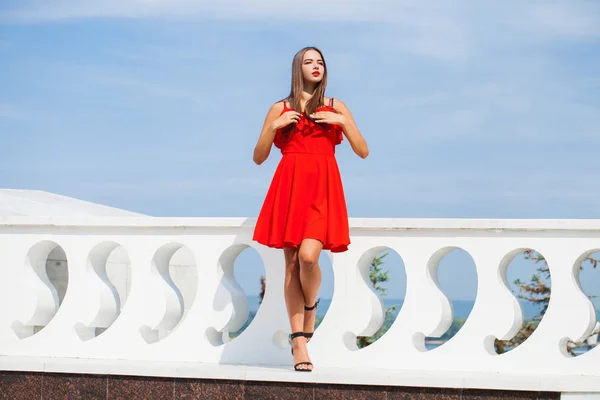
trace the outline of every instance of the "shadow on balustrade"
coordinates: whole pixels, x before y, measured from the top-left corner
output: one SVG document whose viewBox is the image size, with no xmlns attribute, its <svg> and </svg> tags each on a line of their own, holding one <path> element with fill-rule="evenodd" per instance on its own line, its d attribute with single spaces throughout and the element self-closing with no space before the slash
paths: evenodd
<svg viewBox="0 0 600 400">
<path fill-rule="evenodd" d="M 261 305 L 267 285 L 264 263 L 257 251 L 253 248 L 243 244 L 237 244 L 226 250 L 222 255 L 219 261 L 219 268 L 221 275 L 221 279 L 213 304 L 215 309 L 220 311 L 231 308 L 232 314 L 225 326 L 209 328 L 206 333 L 209 341 L 216 346 L 232 341 L 243 333 L 250 325 L 254 319 Z"/>
<path fill-rule="evenodd" d="M 551 297 L 551 274 L 544 256 L 533 249 L 526 249 L 517 249 L 505 256 L 499 267 L 499 272 L 506 286 L 518 300 L 521 309 L 523 322 L 518 332 L 511 339 L 505 340 L 496 339 L 494 345 L 496 353 L 501 354 L 514 350 L 528 339 L 534 333 L 545 314 Z"/>
<path fill-rule="evenodd" d="M 31 271 L 37 276 L 38 280 L 30 283 L 34 293 L 27 293 L 30 297 L 21 301 L 31 303 L 33 308 L 32 313 L 25 321 L 19 320 L 13 322 L 12 327 L 18 337 L 22 339 L 29 337 L 40 331 L 52 320 L 63 301 L 68 287 L 68 264 L 66 255 L 62 247 L 51 241 L 43 241 L 33 246 L 26 255 L 25 264 L 25 269 Z"/>
<path fill-rule="evenodd" d="M 162 279 L 161 286 L 164 297 L 154 296 L 153 299 L 160 299 L 167 302 L 160 308 L 164 307 L 164 313 L 160 320 L 151 326 L 143 326 L 140 331 L 146 343 L 154 343 L 170 335 L 184 319 L 195 298 L 198 282 L 198 267 L 193 253 L 185 246 L 179 243 L 168 243 L 159 248 L 152 259 L 151 266 L 152 271 Z"/>
<path fill-rule="evenodd" d="M 88 340 L 98 336 L 108 329 L 118 317 L 126 302 L 131 282 L 131 263 L 126 251 L 120 244 L 113 242 L 104 242 L 97 245 L 91 250 L 86 262 L 85 269 L 87 274 L 92 274 L 95 279 L 89 279 L 90 285 L 88 295 L 96 297 L 100 300 L 90 304 L 99 304 L 99 308 L 91 318 L 85 321 L 80 321 L 74 326 L 79 337 L 83 340 Z"/>
<path fill-rule="evenodd" d="M 370 289 L 379 299 L 384 317 L 381 325 L 377 328 L 376 332 L 369 336 L 358 336 L 356 340 L 356 344 L 359 349 L 366 347 L 374 343 L 385 335 L 396 319 L 403 304 L 406 291 L 406 272 L 404 262 L 400 255 L 394 250 L 390 248 L 378 249 L 376 254 L 370 258 L 370 262 L 368 270 L 362 271 L 363 278 Z"/>
<path fill-rule="evenodd" d="M 475 262 L 469 253 L 462 248 L 454 247 L 447 247 L 436 252 L 429 261 L 429 271 L 434 282 L 447 298 L 450 306 L 450 313 L 442 325 L 443 332 L 436 336 L 425 337 L 425 346 L 426 350 L 432 350 L 444 344 L 455 336 L 466 322 L 473 308 L 477 290 L 477 272 Z"/>
</svg>

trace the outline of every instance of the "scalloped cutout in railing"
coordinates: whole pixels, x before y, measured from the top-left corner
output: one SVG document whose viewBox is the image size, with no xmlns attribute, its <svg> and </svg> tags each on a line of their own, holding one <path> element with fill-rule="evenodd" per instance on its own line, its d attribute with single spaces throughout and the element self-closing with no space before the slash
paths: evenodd
<svg viewBox="0 0 600 400">
<path fill-rule="evenodd" d="M 473 308 L 473 302 L 476 296 L 477 290 L 477 273 L 475 263 L 470 254 L 462 248 L 454 247 L 449 247 L 444 249 L 439 250 L 430 261 L 430 271 L 437 285 L 447 298 L 450 303 L 450 316 L 449 325 L 446 330 L 438 335 L 434 336 L 425 337 L 425 345 L 428 350 L 432 350 L 442 345 L 452 339 L 460 330 L 468 318 Z M 437 266 L 432 264 L 437 260 Z"/>
<path fill-rule="evenodd" d="M 357 337 L 356 344 L 359 348 L 364 348 L 374 343 L 384 335 L 394 322 L 401 309 L 406 292 L 406 274 L 404 262 L 400 255 L 394 250 L 390 248 L 386 248 L 372 257 L 369 267 L 368 276 L 364 277 L 369 288 L 377 295 L 380 300 L 384 318 L 382 323 L 376 332 L 369 336 L 361 336 Z"/>
<path fill-rule="evenodd" d="M 178 251 L 174 253 L 169 263 L 169 275 L 181 294 L 181 298 L 183 303 L 183 312 L 180 323 L 186 318 L 188 312 L 195 300 L 198 284 L 198 278 L 199 268 L 192 252 L 187 246 L 183 246 Z"/>
<path fill-rule="evenodd" d="M 57 243 L 50 241 L 42 241 L 31 247 L 26 256 L 25 263 L 25 269 L 36 275 L 37 279 L 33 278 L 30 285 L 23 291 L 23 298 L 19 299 L 21 308 L 27 313 L 24 318 L 14 321 L 11 325 L 15 333 L 19 338 L 23 339 L 33 335 L 41 330 L 52 320 L 59 308 L 66 293 L 68 285 L 68 263 L 64 250 Z"/>
<path fill-rule="evenodd" d="M 198 267 L 192 252 L 186 247 L 179 243 L 168 243 L 157 250 L 152 260 L 151 266 L 153 274 L 160 279 L 154 280 L 155 290 L 160 293 L 162 292 L 162 296 L 153 297 L 154 306 L 159 310 L 154 316 L 157 322 L 140 327 L 140 332 L 147 343 L 154 343 L 167 337 L 181 322 L 185 317 L 189 308 L 193 302 L 197 285 Z"/>
<path fill-rule="evenodd" d="M 384 314 L 382 300 L 371 290 L 372 284 L 369 278 L 370 268 L 373 258 L 386 249 L 383 245 L 369 249 L 360 256 L 356 265 L 357 283 L 354 287 L 354 296 L 344 304 L 344 308 L 353 314 L 352 325 L 343 335 L 343 342 L 345 347 L 351 351 L 355 351 L 360 350 L 359 343 L 359 338 L 372 336 L 379 330 L 384 321 Z"/>
<path fill-rule="evenodd" d="M 131 280 L 130 261 L 126 252 L 122 246 L 115 242 L 104 242 L 97 245 L 91 250 L 86 263 L 86 270 L 90 277 L 88 281 L 90 285 L 86 288 L 91 300 L 87 302 L 88 306 L 94 308 L 88 318 L 76 323 L 75 328 L 78 335 L 82 340 L 89 340 L 99 335 L 111 326 L 118 317 L 126 301 Z"/>
<path fill-rule="evenodd" d="M 209 342 L 215 346 L 234 340 L 239 336 L 249 327 L 257 313 L 267 288 L 266 275 L 263 261 L 255 249 L 244 244 L 237 244 L 225 250 L 220 258 L 218 267 L 221 274 L 221 280 L 216 292 L 213 305 L 216 312 L 224 311 L 228 314 L 222 326 L 209 328 L 206 333 Z M 240 286 L 240 282 L 244 282 L 244 286 Z"/>
<path fill-rule="evenodd" d="M 499 267 L 499 273 L 508 290 L 514 295 L 521 309 L 521 326 L 514 336 L 502 340 L 496 338 L 494 345 L 496 353 L 501 354 L 514 350 L 529 338 L 535 332 L 545 313 L 550 300 L 551 292 L 551 277 L 549 268 L 543 255 L 531 248 L 520 248 L 509 253 L 503 258 Z"/>
</svg>

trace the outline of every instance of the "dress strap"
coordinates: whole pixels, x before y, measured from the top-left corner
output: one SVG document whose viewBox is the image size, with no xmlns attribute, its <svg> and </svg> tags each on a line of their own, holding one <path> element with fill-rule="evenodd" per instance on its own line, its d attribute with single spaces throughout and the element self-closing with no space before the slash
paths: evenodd
<svg viewBox="0 0 600 400">
<path fill-rule="evenodd" d="M 287 102 L 285 101 L 283 101 L 283 105 L 284 109 L 287 109 Z"/>
<path fill-rule="evenodd" d="M 329 104 L 331 108 L 332 107 L 333 107 L 334 102 L 334 98 L 330 98 Z"/>
</svg>

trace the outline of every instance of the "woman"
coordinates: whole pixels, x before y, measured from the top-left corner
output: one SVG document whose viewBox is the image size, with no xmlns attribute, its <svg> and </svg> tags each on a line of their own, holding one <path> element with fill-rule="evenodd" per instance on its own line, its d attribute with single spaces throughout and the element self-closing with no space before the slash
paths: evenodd
<svg viewBox="0 0 600 400">
<path fill-rule="evenodd" d="M 336 253 L 346 251 L 350 242 L 347 211 L 341 179 L 334 154 L 336 145 L 340 143 L 345 135 L 355 153 L 362 158 L 367 158 L 369 151 L 367 145 L 345 104 L 337 99 L 324 97 L 327 81 L 327 68 L 321 51 L 314 47 L 308 47 L 299 51 L 294 57 L 292 64 L 292 79 L 290 96 L 270 107 L 254 152 L 253 161 L 260 166 L 268 157 L 273 144 L 282 151 L 282 158 L 276 170 L 257 221 L 253 239 L 266 246 L 284 249 L 286 268 L 284 294 L 291 327 L 292 351 L 295 371 L 312 371 L 313 365 L 310 361 L 306 344 L 313 334 L 316 314 L 317 296 L 321 281 L 321 272 L 318 262 L 322 248 Z"/>
</svg>

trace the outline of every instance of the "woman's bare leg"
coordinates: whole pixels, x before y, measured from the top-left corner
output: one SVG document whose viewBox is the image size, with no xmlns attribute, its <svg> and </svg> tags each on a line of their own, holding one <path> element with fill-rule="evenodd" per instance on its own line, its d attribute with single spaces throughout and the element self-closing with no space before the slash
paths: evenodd
<svg viewBox="0 0 600 400">
<path fill-rule="evenodd" d="M 298 249 L 285 248 L 284 251 L 286 267 L 284 286 L 284 292 L 287 311 L 290 321 L 291 332 L 302 332 L 304 327 L 304 305 L 305 301 L 300 279 L 300 266 L 298 254 Z M 292 340 L 292 346 L 294 357 L 294 364 L 307 361 L 310 362 L 306 346 L 306 339 L 303 337 L 299 337 Z M 312 366 L 304 364 L 299 366 L 300 369 L 307 369 L 312 370 Z"/>
<path fill-rule="evenodd" d="M 309 307 L 313 306 L 316 301 L 321 283 L 321 270 L 318 263 L 320 254 L 324 245 L 318 240 L 306 238 L 302 242 L 299 249 L 298 254 L 300 269 L 300 280 L 304 298 L 304 304 Z M 314 328 L 316 316 L 316 309 L 308 311 L 304 311 L 303 331 L 307 333 L 314 332 Z"/>
</svg>

